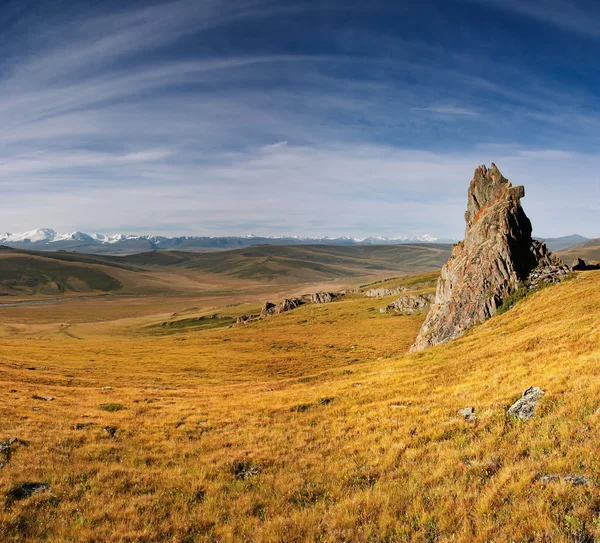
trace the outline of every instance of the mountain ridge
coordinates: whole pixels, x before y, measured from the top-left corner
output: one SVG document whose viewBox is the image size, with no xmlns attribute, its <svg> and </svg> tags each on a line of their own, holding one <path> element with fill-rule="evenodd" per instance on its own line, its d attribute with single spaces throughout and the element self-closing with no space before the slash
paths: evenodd
<svg viewBox="0 0 600 543">
<path fill-rule="evenodd" d="M 0 233 L 0 244 L 15 248 L 47 251 L 66 250 L 75 250 L 79 252 L 98 253 L 130 254 L 144 251 L 159 250 L 209 251 L 241 248 L 259 245 L 311 245 L 316 244 L 350 246 L 423 243 L 442 244 L 455 243 L 453 239 L 439 238 L 426 234 L 414 237 L 400 236 L 392 238 L 380 236 L 373 236 L 361 238 L 348 236 L 332 238 L 328 237 L 276 236 L 256 236 L 252 234 L 245 236 L 175 236 L 122 234 L 108 235 L 98 233 L 90 234 L 80 231 L 68 233 L 59 233 L 51 228 L 39 228 L 28 232 L 18 233 Z"/>
</svg>

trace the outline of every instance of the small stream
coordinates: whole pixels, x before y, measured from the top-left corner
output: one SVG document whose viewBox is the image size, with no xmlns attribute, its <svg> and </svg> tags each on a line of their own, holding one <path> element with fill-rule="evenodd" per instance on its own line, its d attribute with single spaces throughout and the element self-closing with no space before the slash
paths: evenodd
<svg viewBox="0 0 600 543">
<path fill-rule="evenodd" d="M 20 301 L 8 303 L 0 303 L 0 309 L 10 307 L 29 306 L 48 305 L 53 304 L 57 304 L 66 300 L 60 299 L 53 299 L 51 300 L 46 300 L 24 301 Z"/>
</svg>

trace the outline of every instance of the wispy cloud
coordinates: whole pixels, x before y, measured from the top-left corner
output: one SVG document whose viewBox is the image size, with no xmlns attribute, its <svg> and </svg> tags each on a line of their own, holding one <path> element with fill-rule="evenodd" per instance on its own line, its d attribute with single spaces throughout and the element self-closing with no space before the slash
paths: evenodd
<svg viewBox="0 0 600 543">
<path fill-rule="evenodd" d="M 462 107 L 446 106 L 431 106 L 429 107 L 417 107 L 413 108 L 412 107 L 413 111 L 418 111 L 436 114 L 447 115 L 473 116 L 478 115 L 476 111 Z"/>
<path fill-rule="evenodd" d="M 88 7 L 68 12 L 23 12 L 4 19 L 12 22 L 0 39 L 1 66 L 0 77 L 0 158 L 1 230 L 20 231 L 46 224 L 61 230 L 98 230 L 202 234 L 242 234 L 250 230 L 258 234 L 367 235 L 461 234 L 465 187 L 476 164 L 494 159 L 510 178 L 528 186 L 536 227 L 547 236 L 576 230 L 591 234 L 589 210 L 573 203 L 571 216 L 565 210 L 564 179 L 583 192 L 594 182 L 598 161 L 592 150 L 600 123 L 593 93 L 583 86 L 550 84 L 548 77 L 517 63 L 501 64 L 474 51 L 459 51 L 366 31 L 354 35 L 354 28 L 335 30 L 336 17 L 315 28 L 301 48 L 272 36 L 295 32 L 295 16 L 320 9 L 344 8 L 339 2 L 320 8 L 312 3 L 283 3 L 264 0 L 182 0 L 106 10 Z M 268 22 L 277 22 L 271 37 Z M 352 36 L 368 37 L 353 44 Z M 581 140 L 587 147 L 576 152 Z"/>
</svg>

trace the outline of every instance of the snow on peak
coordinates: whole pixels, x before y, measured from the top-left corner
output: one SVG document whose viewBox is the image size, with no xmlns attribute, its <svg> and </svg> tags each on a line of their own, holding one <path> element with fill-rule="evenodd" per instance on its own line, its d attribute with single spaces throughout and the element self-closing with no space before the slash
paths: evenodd
<svg viewBox="0 0 600 543">
<path fill-rule="evenodd" d="M 22 233 L 5 234 L 1 241 L 15 243 L 28 241 L 33 242 L 52 241 L 57 235 L 55 231 L 49 228 L 40 228 L 34 230 Z"/>
</svg>

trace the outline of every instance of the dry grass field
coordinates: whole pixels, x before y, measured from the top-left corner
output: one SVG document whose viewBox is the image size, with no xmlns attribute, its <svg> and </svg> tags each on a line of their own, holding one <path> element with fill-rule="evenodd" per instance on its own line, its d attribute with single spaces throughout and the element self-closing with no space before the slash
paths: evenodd
<svg viewBox="0 0 600 543">
<path fill-rule="evenodd" d="M 198 328 L 193 319 L 212 314 L 232 315 L 255 311 L 266 292 L 255 293 L 247 299 L 207 296 L 204 303 L 188 297 L 85 298 L 49 305 L 0 309 L 0 441 L 16 437 L 9 460 L 0 471 L 0 541 L 13 542 L 218 542 L 536 542 L 592 542 L 600 538 L 600 272 L 583 272 L 571 280 L 528 297 L 509 312 L 475 328 L 458 341 L 413 355 L 405 355 L 425 315 L 391 316 L 378 311 L 396 297 L 374 299 L 355 294 L 329 304 L 307 306 L 246 325 Z M 531 385 L 547 392 L 530 422 L 506 419 L 505 410 Z M 540 475 L 584 475 L 591 484 L 576 486 L 563 481 L 542 483 Z M 479 420 L 469 424 L 457 413 L 460 408 L 474 407 Z M 418 285 L 429 276 L 391 280 L 388 285 Z M 159 324 L 165 319 L 182 322 L 164 334 Z M 267 296 L 274 301 L 284 293 L 279 285 Z M 47 485 L 29 497 L 30 483 Z"/>
</svg>

